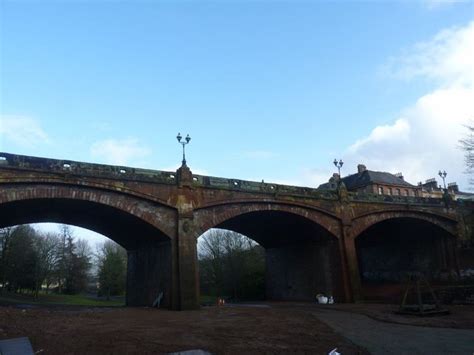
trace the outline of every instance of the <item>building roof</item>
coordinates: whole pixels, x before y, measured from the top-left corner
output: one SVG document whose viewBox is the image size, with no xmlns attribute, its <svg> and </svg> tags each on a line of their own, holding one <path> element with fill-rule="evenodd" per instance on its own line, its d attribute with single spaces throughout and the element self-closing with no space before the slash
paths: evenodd
<svg viewBox="0 0 474 355">
<path fill-rule="evenodd" d="M 469 199 L 474 200 L 474 193 L 460 191 L 456 191 L 455 194 L 458 198 L 463 199 Z"/>
<path fill-rule="evenodd" d="M 403 178 L 387 172 L 381 172 L 375 171 L 365 170 L 360 173 L 353 174 L 342 178 L 342 180 L 346 186 L 350 190 L 356 188 L 373 184 L 393 185 L 396 186 L 405 187 L 416 188 L 416 186 L 406 182 Z"/>
<path fill-rule="evenodd" d="M 363 171 L 341 178 L 345 185 L 348 190 L 352 190 L 360 187 L 364 187 L 373 184 L 389 185 L 394 186 L 412 188 L 417 188 L 417 186 L 411 184 L 405 181 L 403 177 L 392 174 L 387 172 L 383 172 L 367 170 L 363 170 Z M 319 188 L 326 189 L 331 187 L 331 183 L 326 183 L 319 186 Z"/>
</svg>

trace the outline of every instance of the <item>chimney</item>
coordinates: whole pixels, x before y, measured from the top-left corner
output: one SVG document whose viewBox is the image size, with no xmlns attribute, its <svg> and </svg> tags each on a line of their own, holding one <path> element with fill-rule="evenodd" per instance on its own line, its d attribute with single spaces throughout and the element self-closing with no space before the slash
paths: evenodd
<svg viewBox="0 0 474 355">
<path fill-rule="evenodd" d="M 366 166 L 362 164 L 359 164 L 357 167 L 359 175 L 360 174 L 361 174 L 365 171 L 367 170 Z"/>
<path fill-rule="evenodd" d="M 429 191 L 437 190 L 438 189 L 438 185 L 436 179 L 434 178 L 429 178 L 431 179 L 427 179 L 423 185 L 424 188 Z"/>
<path fill-rule="evenodd" d="M 452 183 L 448 183 L 448 190 L 452 192 L 459 192 L 459 188 L 456 182 L 450 182 Z"/>
<path fill-rule="evenodd" d="M 404 180 L 403 174 L 400 172 L 398 173 L 397 173 L 394 175 L 402 180 Z"/>
</svg>

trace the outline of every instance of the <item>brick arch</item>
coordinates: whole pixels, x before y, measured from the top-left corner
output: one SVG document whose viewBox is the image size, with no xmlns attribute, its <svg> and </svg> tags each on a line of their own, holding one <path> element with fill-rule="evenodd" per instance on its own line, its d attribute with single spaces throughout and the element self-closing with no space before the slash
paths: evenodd
<svg viewBox="0 0 474 355">
<path fill-rule="evenodd" d="M 73 180 L 63 176 L 47 177 L 38 176 L 33 179 L 29 177 L 24 177 L 20 176 L 8 180 L 8 184 L 15 184 L 23 186 L 46 185 L 56 185 L 76 187 L 85 187 L 93 189 L 114 192 L 124 195 L 129 195 L 138 198 L 152 201 L 164 206 L 168 206 L 167 201 L 161 199 L 155 194 L 142 192 L 131 188 L 119 182 L 112 183 L 108 182 L 103 182 L 99 180 L 92 181 L 88 181 L 74 178 Z"/>
<path fill-rule="evenodd" d="M 355 218 L 352 222 L 351 231 L 351 235 L 354 239 L 358 237 L 369 228 L 374 225 L 390 219 L 407 218 L 428 222 L 439 227 L 455 237 L 457 233 L 457 221 L 451 217 L 436 214 L 422 211 L 395 211 L 383 211 L 375 212 Z"/>
<path fill-rule="evenodd" d="M 320 226 L 326 230 L 338 240 L 341 234 L 340 220 L 334 215 L 328 212 L 322 210 L 296 204 L 276 202 L 237 201 L 237 202 L 216 204 L 196 209 L 194 213 L 194 220 L 196 227 L 195 236 L 198 237 L 208 230 L 230 219 L 246 214 L 254 212 L 261 212 L 270 211 L 283 212 L 304 218 Z"/>
<path fill-rule="evenodd" d="M 11 203 L 18 203 L 36 200 L 61 200 L 84 201 L 113 208 L 133 216 L 157 229 L 171 239 L 175 237 L 176 232 L 176 211 L 171 207 L 155 203 L 147 200 L 116 192 L 74 185 L 48 184 L 13 184 L 2 187 L 0 194 L 0 207 L 4 206 Z"/>
</svg>

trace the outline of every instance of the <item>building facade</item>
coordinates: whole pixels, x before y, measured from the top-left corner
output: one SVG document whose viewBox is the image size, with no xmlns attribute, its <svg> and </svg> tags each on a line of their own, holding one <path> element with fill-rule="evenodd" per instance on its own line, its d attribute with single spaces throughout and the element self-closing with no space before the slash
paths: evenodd
<svg viewBox="0 0 474 355">
<path fill-rule="evenodd" d="M 365 165 L 359 164 L 357 168 L 357 173 L 340 178 L 338 174 L 334 174 L 328 182 L 319 186 L 322 189 L 335 189 L 339 181 L 343 182 L 349 192 L 371 193 L 383 195 L 404 196 L 422 197 L 422 186 L 413 185 L 404 180 L 402 173 L 394 174 L 386 172 L 372 171 L 367 169 Z"/>
<path fill-rule="evenodd" d="M 444 194 L 444 188 L 440 185 L 438 183 L 435 178 L 431 178 L 423 182 L 419 182 L 418 184 L 421 188 L 421 197 L 438 198 L 442 198 Z M 474 194 L 468 192 L 460 191 L 457 182 L 448 183 L 447 188 L 446 187 L 447 192 L 453 200 L 463 199 L 466 200 L 474 200 Z"/>
</svg>

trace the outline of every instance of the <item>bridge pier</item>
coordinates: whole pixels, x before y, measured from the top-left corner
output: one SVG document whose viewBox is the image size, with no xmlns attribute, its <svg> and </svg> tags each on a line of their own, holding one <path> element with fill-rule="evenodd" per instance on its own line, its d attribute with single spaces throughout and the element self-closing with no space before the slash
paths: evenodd
<svg viewBox="0 0 474 355">
<path fill-rule="evenodd" d="M 449 236 L 442 236 L 435 239 L 434 246 L 437 256 L 437 262 L 439 266 L 440 270 L 442 270 L 446 273 L 459 275 L 460 268 L 457 256 L 456 243 L 455 239 Z"/>
<path fill-rule="evenodd" d="M 354 236 L 351 235 L 350 230 L 350 226 L 344 226 L 343 229 L 342 241 L 344 258 L 345 278 L 344 282 L 345 284 L 346 298 L 346 302 L 357 302 L 362 300 L 361 287 L 361 279 L 359 270 L 358 259 Z"/>
<path fill-rule="evenodd" d="M 52 222 L 72 224 L 93 230 L 108 236 L 128 248 L 127 293 L 126 304 L 132 306 L 150 306 L 162 291 L 162 305 L 175 310 L 198 308 L 199 286 L 196 239 L 203 231 L 220 226 L 240 226 L 243 232 L 268 234 L 269 248 L 267 263 L 270 281 L 267 290 L 269 298 L 313 298 L 315 292 L 332 293 L 335 287 L 341 288 L 346 301 L 361 300 L 361 274 L 364 270 L 364 249 L 385 271 L 388 258 L 392 260 L 394 275 L 417 265 L 411 260 L 400 260 L 395 251 L 403 255 L 408 251 L 429 261 L 427 268 L 437 275 L 472 268 L 471 254 L 458 255 L 460 245 L 471 245 L 474 226 L 474 203 L 467 201 L 450 201 L 448 205 L 442 200 L 405 196 L 390 197 L 370 194 L 349 194 L 342 184 L 334 191 L 196 175 L 184 164 L 174 173 L 134 168 L 23 156 L 0 152 L 0 227 L 29 223 Z M 313 237 L 328 235 L 337 238 L 338 261 L 327 266 L 333 247 L 326 249 L 324 242 Z M 322 265 L 343 276 L 337 280 L 322 272 Z M 365 237 L 379 245 L 369 248 L 362 243 Z M 296 242 L 287 236 L 308 236 Z M 397 240 L 408 234 L 403 245 Z M 404 233 L 394 234 L 404 224 Z M 314 241 L 316 245 L 305 246 L 308 240 Z"/>
<path fill-rule="evenodd" d="M 340 255 L 337 242 L 332 240 L 328 240 L 317 242 L 308 242 L 303 244 L 293 245 L 286 245 L 278 247 L 267 248 L 265 253 L 266 255 L 266 298 L 270 300 L 297 300 L 314 301 L 317 294 L 321 293 L 327 295 L 332 295 L 337 299 L 343 298 L 342 283 L 340 279 Z"/>
<path fill-rule="evenodd" d="M 176 286 L 178 297 L 178 310 L 193 310 L 199 308 L 199 281 L 197 251 L 197 245 L 196 226 L 194 220 L 194 207 L 196 203 L 193 185 L 193 176 L 191 171 L 183 160 L 183 165 L 176 171 L 178 191 L 174 203 L 178 211 L 177 220 L 177 247 L 175 256 L 177 260 L 176 270 L 173 274 L 176 281 Z"/>
<path fill-rule="evenodd" d="M 192 219 L 190 218 L 180 218 L 178 224 L 178 271 L 177 275 L 179 291 L 179 310 L 191 310 L 199 308 L 199 278 L 198 271 L 197 248 L 197 242 L 193 228 Z"/>
<path fill-rule="evenodd" d="M 161 306 L 166 307 L 173 307 L 172 300 L 173 295 L 171 281 L 171 242 L 156 243 L 141 245 L 137 249 L 128 251 L 127 277 L 126 294 L 126 306 L 151 306 L 162 291 L 163 295 Z"/>
</svg>

